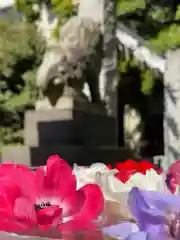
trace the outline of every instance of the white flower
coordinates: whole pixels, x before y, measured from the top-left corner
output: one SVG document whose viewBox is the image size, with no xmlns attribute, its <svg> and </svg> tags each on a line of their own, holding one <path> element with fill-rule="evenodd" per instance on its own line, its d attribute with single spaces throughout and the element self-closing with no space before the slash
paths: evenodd
<svg viewBox="0 0 180 240">
<path fill-rule="evenodd" d="M 77 182 L 77 187 L 78 189 L 86 184 L 95 183 L 99 185 L 103 193 L 106 203 L 110 204 L 112 210 L 108 211 L 108 215 L 114 215 L 110 221 L 114 223 L 112 219 L 119 219 L 122 217 L 126 219 L 131 219 L 131 215 L 127 205 L 127 201 L 128 195 L 132 188 L 136 186 L 142 189 L 153 191 L 168 191 L 166 187 L 165 181 L 165 177 L 162 173 L 161 175 L 157 174 L 155 170 L 151 169 L 152 170 L 147 171 L 146 175 L 139 173 L 133 174 L 125 184 L 116 178 L 115 175 L 118 171 L 117 169 L 109 170 L 105 164 L 99 163 L 95 163 L 89 167 L 85 167 L 74 165 L 73 171 L 76 176 Z"/>
<path fill-rule="evenodd" d="M 133 185 L 134 186 L 144 189 L 150 191 L 167 191 L 167 189 L 165 181 L 165 175 L 161 174 L 159 174 L 153 169 L 151 169 L 146 172 L 146 175 L 140 174 L 142 173 L 137 173 L 131 176 L 129 180 L 127 181 L 125 185 L 129 187 L 130 191 Z"/>
<path fill-rule="evenodd" d="M 152 170 L 147 171 L 146 175 L 140 174 L 142 173 L 137 173 L 131 176 L 127 182 L 125 184 L 123 183 L 115 177 L 115 173 L 119 170 L 113 169 L 114 170 L 109 170 L 104 164 L 100 163 L 94 163 L 96 164 L 92 164 L 89 168 L 78 166 L 75 163 L 73 170 L 74 174 L 76 175 L 77 183 L 77 187 L 78 189 L 86 184 L 90 183 L 94 183 L 98 184 L 101 188 L 104 195 L 105 200 L 120 202 L 124 199 L 124 196 L 128 197 L 127 196 L 132 187 L 138 187 L 142 189 L 153 191 L 168 191 L 166 187 L 165 181 L 165 177 L 162 173 L 161 175 L 157 174 L 155 170 L 151 169 Z"/>
<path fill-rule="evenodd" d="M 76 164 L 74 164 L 73 169 L 73 171 L 76 177 L 77 181 L 77 187 L 78 189 L 85 185 L 85 184 L 92 183 L 96 183 L 99 185 L 97 181 L 99 181 L 99 177 L 98 176 L 99 174 L 103 174 L 107 176 L 113 175 L 111 176 L 113 176 L 119 171 L 115 169 L 111 170 L 109 170 L 105 164 L 101 163 L 94 163 L 89 167 L 79 166 Z"/>
</svg>

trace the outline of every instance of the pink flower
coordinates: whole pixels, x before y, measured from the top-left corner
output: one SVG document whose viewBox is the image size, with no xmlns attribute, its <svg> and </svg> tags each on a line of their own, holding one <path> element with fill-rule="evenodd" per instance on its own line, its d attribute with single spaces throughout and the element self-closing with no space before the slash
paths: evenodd
<svg viewBox="0 0 180 240">
<path fill-rule="evenodd" d="M 19 234 L 45 236 L 50 237 L 59 237 L 62 232 L 82 231 L 86 229 L 92 229 L 96 228 L 96 222 L 99 216 L 103 212 L 104 202 L 102 192 L 98 186 L 94 184 L 88 184 L 76 191 L 76 179 L 72 172 L 72 170 L 68 164 L 58 156 L 55 155 L 48 158 L 46 166 L 38 168 L 35 172 L 24 166 L 11 164 L 6 164 L 0 165 L 0 231 L 14 232 Z"/>
<path fill-rule="evenodd" d="M 170 166 L 166 175 L 166 180 L 167 186 L 171 192 L 175 194 L 175 192 L 176 194 L 178 190 L 179 191 L 178 187 L 180 186 L 180 160 L 177 160 L 177 161 L 170 165 Z"/>
</svg>

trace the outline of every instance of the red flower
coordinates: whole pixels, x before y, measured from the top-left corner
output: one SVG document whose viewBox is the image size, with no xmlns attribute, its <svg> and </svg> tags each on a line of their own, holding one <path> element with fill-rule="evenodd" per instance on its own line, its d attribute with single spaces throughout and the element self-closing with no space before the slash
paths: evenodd
<svg viewBox="0 0 180 240">
<path fill-rule="evenodd" d="M 91 229 L 96 227 L 94 222 L 103 211 L 104 203 L 102 192 L 96 184 L 89 184 L 76 191 L 76 179 L 72 172 L 72 170 L 67 163 L 56 155 L 54 155 L 48 159 L 46 167 L 40 167 L 34 172 L 24 166 L 9 164 L 0 165 L 0 231 L 14 232 L 21 234 L 35 235 L 51 237 L 60 237 L 60 232 L 77 231 L 81 231 L 87 229 Z"/>
<path fill-rule="evenodd" d="M 156 170 L 159 175 L 162 171 L 161 169 L 157 169 L 156 166 L 149 162 L 145 160 L 139 161 L 141 162 L 136 162 L 135 160 L 131 160 L 131 159 L 124 162 L 118 162 L 115 164 L 115 168 L 119 171 L 118 172 L 116 175 L 117 178 L 124 183 L 128 181 L 128 180 L 133 174 L 138 173 L 142 173 L 144 176 L 148 170 L 152 169 Z"/>
</svg>

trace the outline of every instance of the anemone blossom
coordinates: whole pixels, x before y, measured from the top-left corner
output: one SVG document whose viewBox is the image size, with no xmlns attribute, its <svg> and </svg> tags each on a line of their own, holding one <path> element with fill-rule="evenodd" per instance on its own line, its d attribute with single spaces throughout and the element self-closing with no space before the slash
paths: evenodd
<svg viewBox="0 0 180 240">
<path fill-rule="evenodd" d="M 103 210 L 104 204 L 103 196 L 101 190 L 97 184 L 88 184 L 77 190 L 76 187 L 76 178 L 72 171 L 71 167 L 62 159 L 59 156 L 55 155 L 48 158 L 46 166 L 38 168 L 35 172 L 22 165 L 8 164 L 4 164 L 0 165 L 0 231 L 15 233 L 22 235 L 28 235 L 48 237 L 59 237 L 64 232 L 75 232 L 97 228 L 98 219 Z"/>
</svg>

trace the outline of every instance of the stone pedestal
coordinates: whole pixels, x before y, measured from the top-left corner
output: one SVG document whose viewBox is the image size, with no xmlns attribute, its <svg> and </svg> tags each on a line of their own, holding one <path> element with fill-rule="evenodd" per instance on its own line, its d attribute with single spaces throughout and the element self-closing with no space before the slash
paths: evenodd
<svg viewBox="0 0 180 240">
<path fill-rule="evenodd" d="M 47 110 L 29 111 L 25 114 L 24 131 L 24 139 L 25 145 L 16 147 L 7 147 L 2 150 L 2 163 L 10 160 L 17 163 L 21 163 L 33 166 L 38 166 L 44 164 L 49 155 L 58 154 L 68 161 L 71 166 L 75 162 L 81 165 L 88 165 L 97 162 L 101 162 L 108 163 L 126 159 L 131 156 L 126 149 L 120 149 L 116 147 L 116 122 L 114 118 L 106 115 L 104 113 L 98 106 L 87 104 L 79 105 L 78 103 L 69 100 L 69 106 L 67 103 L 65 108 Z"/>
<path fill-rule="evenodd" d="M 11 147 L 7 147 L 3 148 L 1 159 L 1 162 L 4 163 L 11 160 L 11 161 L 19 164 L 23 164 L 34 167 L 39 166 L 45 164 L 48 157 L 54 154 L 57 154 L 67 161 L 72 167 L 75 162 L 79 165 L 84 165 L 86 166 L 96 162 L 113 163 L 118 160 L 121 161 L 132 157 L 131 153 L 127 149 L 123 148 L 109 147 L 99 147 L 77 146 L 73 146 L 49 145 L 51 146 L 33 147 L 25 146 Z"/>
<path fill-rule="evenodd" d="M 67 109 L 54 109 L 47 111 L 30 111 L 26 113 L 25 120 L 25 124 L 24 135 L 25 145 L 33 147 L 55 145 L 53 144 L 58 144 L 62 146 L 66 145 L 89 146 L 114 146 L 116 142 L 116 127 L 114 118 L 106 116 L 101 114 L 93 113 L 86 111 L 71 108 Z"/>
</svg>

